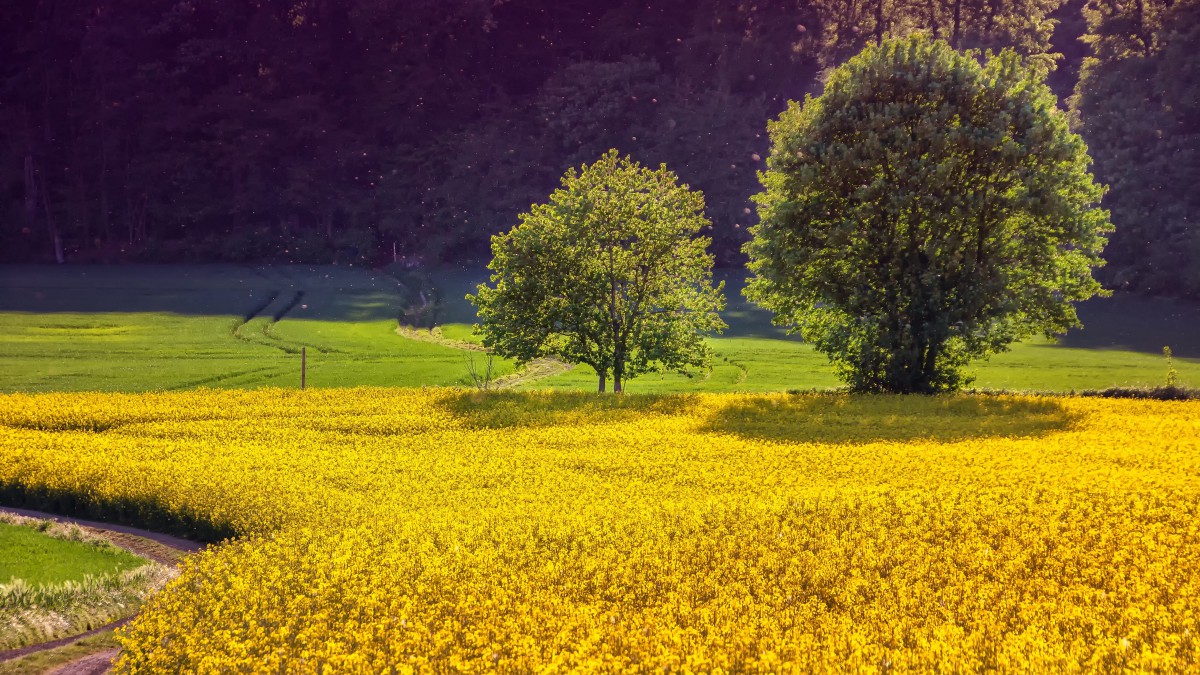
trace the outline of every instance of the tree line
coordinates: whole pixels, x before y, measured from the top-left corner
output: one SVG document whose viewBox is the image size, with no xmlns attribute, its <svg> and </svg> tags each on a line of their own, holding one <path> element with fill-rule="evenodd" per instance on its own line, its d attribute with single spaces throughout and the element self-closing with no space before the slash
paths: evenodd
<svg viewBox="0 0 1200 675">
<path fill-rule="evenodd" d="M 738 264 L 757 214 L 751 201 L 770 146 L 763 123 L 806 94 L 819 92 L 831 70 L 865 47 L 890 37 L 922 32 L 960 49 L 1013 49 L 1028 62 L 1056 68 L 1049 81 L 1091 149 L 1115 225 L 1102 278 L 1111 287 L 1200 296 L 1197 178 L 1200 174 L 1199 2 L 1192 0 L 784 0 L 757 3 L 710 0 L 269 0 L 253 3 L 231 0 L 14 0 L 0 5 L 0 257 L 8 261 L 131 261 L 380 262 L 397 258 L 425 264 L 486 261 L 490 239 L 553 189 L 566 168 L 594 161 L 611 147 L 653 167 L 663 162 L 704 195 L 717 264 Z"/>
</svg>

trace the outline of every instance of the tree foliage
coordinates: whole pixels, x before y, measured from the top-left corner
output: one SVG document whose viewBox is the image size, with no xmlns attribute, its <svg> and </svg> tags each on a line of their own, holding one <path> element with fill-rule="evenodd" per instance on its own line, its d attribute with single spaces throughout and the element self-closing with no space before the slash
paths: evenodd
<svg viewBox="0 0 1200 675">
<path fill-rule="evenodd" d="M 779 0 L 751 3 L 720 0 L 287 0 L 179 2 L 175 0 L 8 0 L 0 6 L 0 239 L 0 259 L 54 260 L 56 236 L 65 260 L 240 260 L 317 262 L 338 258 L 390 259 L 391 251 L 427 262 L 486 260 L 489 238 L 552 189 L 563 172 L 613 146 L 651 167 L 665 163 L 706 195 L 715 255 L 724 264 L 740 263 L 756 169 L 767 149 L 761 121 L 818 86 L 824 72 L 878 37 L 924 31 L 972 46 L 1014 46 L 1027 55 L 1049 51 L 1047 11 L 1060 0 L 942 0 L 916 3 L 887 0 Z"/>
<path fill-rule="evenodd" d="M 1110 287 L 1200 298 L 1200 190 L 1195 189 L 1200 182 L 1200 3 L 1195 0 L 1094 0 L 1084 9 L 1089 25 L 1087 37 L 1094 54 L 1084 62 L 1072 105 L 1079 121 L 1078 130 L 1094 151 L 1097 175 L 1112 187 L 1105 201 L 1116 227 L 1107 256 L 1111 263 L 1103 276 Z"/>
<path fill-rule="evenodd" d="M 772 148 L 758 201 L 761 221 L 746 248 L 753 275 L 746 294 L 829 356 L 853 389 L 867 391 L 932 392 L 959 387 L 967 360 L 1003 350 L 1009 343 L 1040 331 L 1050 336 L 1079 324 L 1071 301 L 1086 299 L 1101 290 L 1092 276 L 1109 227 L 1106 213 L 1095 206 L 1104 192 L 1088 172 L 1089 155 L 1044 82 L 1044 70 L 1026 66 L 1014 51 L 1006 50 L 980 64 L 975 55 L 956 52 L 946 42 L 917 38 L 888 40 L 867 48 L 833 73 L 822 95 L 793 105 L 769 126 Z"/>
<path fill-rule="evenodd" d="M 654 369 L 681 370 L 706 367 L 711 355 L 703 336 L 725 328 L 717 313 L 723 307 L 722 284 L 712 286 L 712 256 L 705 251 L 711 240 L 698 234 L 708 226 L 702 195 L 681 184 L 664 166 L 652 171 L 611 150 L 592 165 L 569 171 L 546 203 L 535 205 L 510 232 L 493 237 L 492 286 L 480 285 L 476 296 L 467 297 L 477 305 L 481 322 L 477 327 L 485 346 L 522 364 L 552 354 L 569 362 L 589 364 L 598 374 L 600 392 L 611 374 L 614 392 L 622 391 L 627 380 Z"/>
<path fill-rule="evenodd" d="M 824 21 L 823 40 L 838 53 L 849 56 L 869 43 L 879 44 L 883 39 L 920 33 L 948 41 L 955 49 L 978 48 L 1014 48 L 1026 56 L 1048 54 L 1055 24 L 1051 16 L 1067 0 L 815 0 L 814 4 Z"/>
</svg>

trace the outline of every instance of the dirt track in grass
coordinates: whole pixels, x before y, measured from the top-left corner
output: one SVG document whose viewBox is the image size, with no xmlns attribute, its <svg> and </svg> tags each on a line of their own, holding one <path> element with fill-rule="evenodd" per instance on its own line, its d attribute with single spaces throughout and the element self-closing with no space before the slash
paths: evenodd
<svg viewBox="0 0 1200 675">
<path fill-rule="evenodd" d="M 166 565 L 176 565 L 186 555 L 203 549 L 205 545 L 180 538 L 131 527 L 85 520 L 31 510 L 0 506 L 0 511 L 27 517 L 76 524 L 90 532 L 107 539 L 117 546 L 144 558 Z M 128 617 L 83 633 L 51 641 L 0 652 L 0 663 L 59 648 L 96 634 L 115 629 L 128 623 L 133 617 Z M 109 661 L 116 653 L 103 657 L 106 651 L 86 656 L 52 671 L 56 673 L 101 673 L 107 670 Z"/>
</svg>

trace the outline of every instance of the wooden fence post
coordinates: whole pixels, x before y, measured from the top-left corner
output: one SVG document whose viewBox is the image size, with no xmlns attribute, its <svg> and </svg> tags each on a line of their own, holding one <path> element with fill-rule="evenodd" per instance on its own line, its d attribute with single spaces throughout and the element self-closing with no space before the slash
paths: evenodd
<svg viewBox="0 0 1200 675">
<path fill-rule="evenodd" d="M 306 385 L 306 347 L 302 347 L 302 351 L 301 354 L 302 358 L 301 371 L 301 389 L 304 390 Z"/>
</svg>

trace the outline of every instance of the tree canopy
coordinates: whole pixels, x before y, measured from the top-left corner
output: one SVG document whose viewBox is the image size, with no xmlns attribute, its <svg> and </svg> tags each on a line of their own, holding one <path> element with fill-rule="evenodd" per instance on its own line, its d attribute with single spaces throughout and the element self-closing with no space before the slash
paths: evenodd
<svg viewBox="0 0 1200 675">
<path fill-rule="evenodd" d="M 722 284 L 712 286 L 712 256 L 706 250 L 711 240 L 699 233 L 708 227 L 702 195 L 681 184 L 664 166 L 652 171 L 611 150 L 592 165 L 568 172 L 546 202 L 533 207 L 510 232 L 493 237 L 492 286 L 480 285 L 476 296 L 468 296 L 478 307 L 483 344 L 501 356 L 514 358 L 521 364 L 546 355 L 589 365 L 598 373 L 598 390 L 604 392 L 610 375 L 615 393 L 623 391 L 626 381 L 653 369 L 681 370 L 706 367 L 712 354 L 703 337 L 726 327 L 716 312 L 723 308 Z"/>
<path fill-rule="evenodd" d="M 1096 206 L 1104 192 L 1088 172 L 1089 159 L 1083 141 L 1069 130 L 1067 117 L 1044 82 L 1045 70 L 1027 64 L 1011 49 L 978 62 L 978 55 L 957 52 L 944 42 L 915 37 L 870 46 L 836 70 L 820 96 L 796 103 L 769 125 L 772 148 L 758 200 L 760 219 L 746 248 L 753 274 L 746 296 L 775 313 L 775 322 L 799 333 L 832 359 L 840 375 L 859 391 L 935 392 L 960 386 L 967 361 L 1005 349 L 1011 342 L 1039 332 L 1052 335 L 1079 324 L 1072 303 L 1101 291 L 1092 275 L 1109 229 L 1107 213 Z"/>
<path fill-rule="evenodd" d="M 1115 229 L 1107 256 L 1110 263 L 1102 277 L 1111 288 L 1147 291 L 1159 294 L 1200 297 L 1200 190 L 1195 189 L 1200 183 L 1200 3 L 1195 0 L 1138 0 L 1134 2 L 1096 0 L 1086 7 L 1092 55 L 1084 61 L 1072 105 L 1079 121 L 1078 130 L 1092 147 L 1098 177 L 1112 186 L 1104 204 L 1111 209 Z"/>
</svg>

